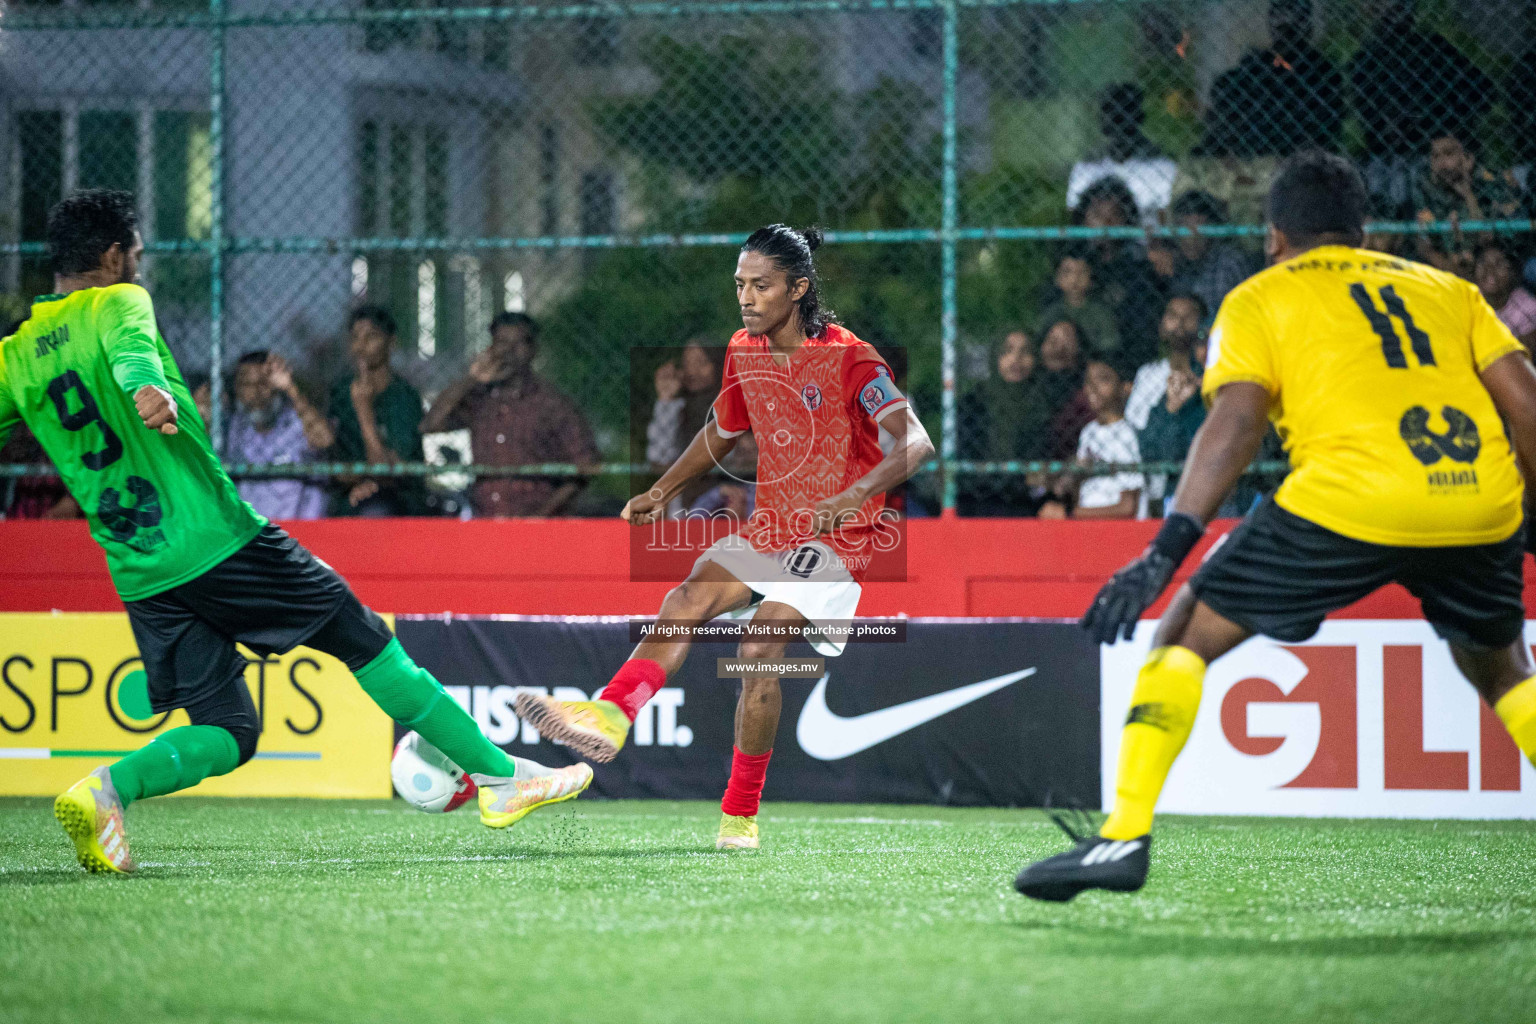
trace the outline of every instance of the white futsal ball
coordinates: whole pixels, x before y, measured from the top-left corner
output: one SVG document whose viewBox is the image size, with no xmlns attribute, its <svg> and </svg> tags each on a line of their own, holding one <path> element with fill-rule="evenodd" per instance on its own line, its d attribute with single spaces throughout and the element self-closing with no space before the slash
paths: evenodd
<svg viewBox="0 0 1536 1024">
<path fill-rule="evenodd" d="M 409 732 L 396 744 L 391 763 L 391 777 L 396 792 L 405 800 L 424 812 L 450 812 L 476 797 L 477 787 L 473 780 L 434 746 L 415 732 Z"/>
</svg>

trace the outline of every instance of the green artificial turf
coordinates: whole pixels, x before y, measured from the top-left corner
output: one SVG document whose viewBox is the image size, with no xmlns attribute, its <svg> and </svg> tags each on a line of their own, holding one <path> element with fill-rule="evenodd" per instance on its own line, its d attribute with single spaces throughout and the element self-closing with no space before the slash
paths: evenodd
<svg viewBox="0 0 1536 1024">
<path fill-rule="evenodd" d="M 757 854 L 717 854 L 710 846 L 719 811 L 711 804 L 581 801 L 542 811 L 505 833 L 480 828 L 471 811 L 430 817 L 395 803 L 185 799 L 148 801 L 130 811 L 130 833 L 145 870 L 135 879 L 80 874 L 44 800 L 0 800 L 0 1021 L 12 1022 L 483 1021 L 1022 1021 L 1061 1022 L 1465 1021 L 1486 1024 L 1536 1019 L 1536 827 L 1523 823 L 1165 819 L 1159 822 L 1151 883 L 1136 897 L 1089 894 L 1066 906 L 1029 903 L 1010 889 L 1020 862 L 1063 849 L 1064 838 L 1035 811 L 769 804 L 761 819 L 765 848 Z"/>
</svg>

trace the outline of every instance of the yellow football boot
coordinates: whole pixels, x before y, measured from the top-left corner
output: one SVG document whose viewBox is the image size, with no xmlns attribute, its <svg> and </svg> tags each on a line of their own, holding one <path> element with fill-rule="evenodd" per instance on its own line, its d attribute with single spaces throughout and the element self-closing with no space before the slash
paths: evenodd
<svg viewBox="0 0 1536 1024">
<path fill-rule="evenodd" d="M 78 863 L 89 872 L 132 873 L 138 867 L 130 854 L 124 824 L 124 807 L 115 790 L 107 766 L 101 766 L 55 799 L 54 815 L 74 844 Z"/>
<path fill-rule="evenodd" d="M 591 767 L 583 762 L 541 776 L 519 779 L 496 777 L 479 774 L 472 775 L 479 789 L 478 796 L 481 824 L 494 828 L 505 828 L 517 822 L 537 808 L 575 798 L 591 784 L 593 773 Z"/>
<path fill-rule="evenodd" d="M 625 742 L 631 723 L 620 707 L 611 701 L 560 701 L 549 697 L 525 691 L 518 694 L 515 705 L 517 715 L 530 723 L 544 737 L 556 743 L 568 746 L 584 757 L 600 763 L 612 761 Z"/>
<path fill-rule="evenodd" d="M 723 813 L 716 841 L 716 850 L 759 849 L 758 827 L 755 816 L 737 816 Z"/>
</svg>

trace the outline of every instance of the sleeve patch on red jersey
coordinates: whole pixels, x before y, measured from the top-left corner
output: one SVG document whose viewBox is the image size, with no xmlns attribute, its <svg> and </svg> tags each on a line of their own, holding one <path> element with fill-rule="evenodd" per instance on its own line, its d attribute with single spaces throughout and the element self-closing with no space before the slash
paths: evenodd
<svg viewBox="0 0 1536 1024">
<path fill-rule="evenodd" d="M 883 366 L 874 377 L 861 389 L 859 399 L 867 413 L 873 416 L 891 404 L 903 400 L 903 396 L 886 373 Z"/>
</svg>

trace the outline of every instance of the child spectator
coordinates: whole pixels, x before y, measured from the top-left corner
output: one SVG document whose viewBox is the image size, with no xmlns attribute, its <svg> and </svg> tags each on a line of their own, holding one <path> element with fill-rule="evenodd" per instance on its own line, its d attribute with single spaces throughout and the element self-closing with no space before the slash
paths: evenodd
<svg viewBox="0 0 1536 1024">
<path fill-rule="evenodd" d="M 1136 432 L 1123 415 L 1129 388 L 1118 369 L 1108 361 L 1093 359 L 1087 365 L 1083 390 L 1094 419 L 1082 427 L 1077 450 L 1078 461 L 1085 465 L 1100 463 L 1133 463 L 1142 461 Z M 1144 483 L 1142 474 L 1135 471 L 1123 471 L 1108 475 L 1085 477 L 1080 485 L 1073 519 L 1112 519 L 1133 518 L 1138 515 Z"/>
<path fill-rule="evenodd" d="M 1115 315 L 1109 306 L 1093 296 L 1094 278 L 1090 260 L 1086 252 L 1075 249 L 1059 258 L 1053 281 L 1060 296 L 1047 304 L 1037 323 L 1037 332 L 1043 336 L 1043 329 L 1059 320 L 1070 319 L 1095 343 L 1094 354 L 1113 355 L 1119 351 L 1121 342 Z"/>
<path fill-rule="evenodd" d="M 1485 298 L 1496 312 L 1499 318 L 1529 350 L 1536 351 L 1536 297 L 1518 283 L 1515 260 L 1506 248 L 1490 243 L 1479 247 L 1476 257 L 1474 280 Z"/>
</svg>

